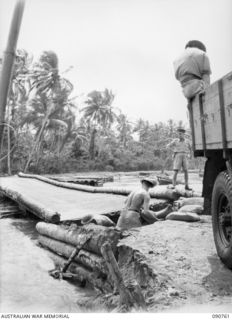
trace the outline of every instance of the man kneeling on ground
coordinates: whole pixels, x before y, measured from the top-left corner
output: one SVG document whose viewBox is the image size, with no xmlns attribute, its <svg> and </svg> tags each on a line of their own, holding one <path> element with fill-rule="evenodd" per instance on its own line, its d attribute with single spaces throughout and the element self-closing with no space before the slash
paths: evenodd
<svg viewBox="0 0 232 320">
<path fill-rule="evenodd" d="M 141 218 L 145 220 L 147 223 L 151 224 L 165 217 L 171 210 L 171 206 L 169 205 L 164 209 L 160 211 L 156 212 L 149 210 L 149 204 L 150 200 L 149 189 L 157 185 L 157 181 L 153 179 L 147 178 L 143 178 L 141 181 L 141 188 L 135 191 L 131 192 L 126 200 L 126 206 L 122 211 L 120 215 L 119 219 L 117 223 L 117 228 L 122 229 L 120 230 L 142 227 Z"/>
</svg>

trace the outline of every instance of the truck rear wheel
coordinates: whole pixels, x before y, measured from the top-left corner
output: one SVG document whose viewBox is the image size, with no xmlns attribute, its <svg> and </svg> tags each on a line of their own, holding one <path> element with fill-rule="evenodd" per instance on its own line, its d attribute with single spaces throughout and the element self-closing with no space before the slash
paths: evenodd
<svg viewBox="0 0 232 320">
<path fill-rule="evenodd" d="M 212 219 L 214 239 L 218 255 L 222 261 L 228 268 L 232 269 L 232 181 L 228 173 L 225 171 L 220 173 L 217 177 L 213 188 L 212 201 L 212 208 L 211 206 L 212 214 Z"/>
</svg>

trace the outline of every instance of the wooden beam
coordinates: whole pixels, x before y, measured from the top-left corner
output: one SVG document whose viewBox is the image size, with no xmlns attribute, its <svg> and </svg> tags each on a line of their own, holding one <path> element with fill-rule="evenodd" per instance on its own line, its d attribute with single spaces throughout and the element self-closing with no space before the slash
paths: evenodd
<svg viewBox="0 0 232 320">
<path fill-rule="evenodd" d="M 218 81 L 218 90 L 219 96 L 220 114 L 221 122 L 222 138 L 223 156 L 226 160 L 227 156 L 227 148 L 226 131 L 226 127 L 225 114 L 224 99 L 223 90 L 223 86 L 222 79 Z"/>
</svg>

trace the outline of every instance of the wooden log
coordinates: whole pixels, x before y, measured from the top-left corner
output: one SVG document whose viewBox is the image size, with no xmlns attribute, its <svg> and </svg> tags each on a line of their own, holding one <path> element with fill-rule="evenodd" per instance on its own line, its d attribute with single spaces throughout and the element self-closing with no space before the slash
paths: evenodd
<svg viewBox="0 0 232 320">
<path fill-rule="evenodd" d="M 30 178 L 35 179 L 60 187 L 62 187 L 73 190 L 77 190 L 86 192 L 90 192 L 95 193 L 98 188 L 96 187 L 80 185 L 78 185 L 71 183 L 56 181 L 42 176 L 30 174 L 25 174 L 20 172 L 19 174 L 18 172 L 18 176 L 22 178 Z"/>
<path fill-rule="evenodd" d="M 78 178 L 72 177 L 74 178 L 68 177 L 49 177 L 50 179 L 62 182 L 78 184 L 93 186 L 98 186 L 103 185 L 103 181 L 99 179 L 98 180 L 96 179 L 82 178 Z"/>
<path fill-rule="evenodd" d="M 104 274 L 107 275 L 107 268 L 104 259 L 100 256 L 98 255 L 85 250 L 80 250 L 80 251 L 77 258 L 78 258 L 81 263 L 86 266 L 87 266 L 93 270 L 95 270 L 99 271 Z"/>
<path fill-rule="evenodd" d="M 0 214 L 0 219 L 6 218 L 13 217 L 20 214 L 20 212 L 16 212 L 18 213 L 15 212 L 14 213 L 2 214 Z"/>
<path fill-rule="evenodd" d="M 126 188 L 121 188 L 109 187 L 111 188 L 103 187 L 94 187 L 90 186 L 78 185 L 71 183 L 61 182 L 37 175 L 20 173 L 18 175 L 23 178 L 32 178 L 60 187 L 87 192 L 97 193 L 101 193 L 114 194 L 126 196 L 130 194 L 131 190 L 132 189 Z M 166 186 L 157 186 L 150 190 L 150 196 L 153 198 L 165 199 L 175 201 L 173 200 L 177 200 L 180 196 L 180 193 L 175 190 L 168 189 Z"/>
<path fill-rule="evenodd" d="M 12 72 L 14 64 L 16 48 L 17 48 L 17 43 L 23 15 L 25 3 L 21 0 L 18 0 L 15 5 L 14 11 L 11 23 L 7 44 L 6 50 L 4 52 L 2 67 L 1 73 L 0 86 L 0 153 L 2 152 L 2 148 L 3 134 L 5 119 L 5 114 L 10 85 L 12 77 L 13 72 Z"/>
<path fill-rule="evenodd" d="M 85 250 L 81 249 L 77 255 L 78 256 L 74 257 L 74 261 L 85 266 L 90 270 L 99 272 L 106 275 L 107 273 L 107 269 L 103 258 L 93 253 L 91 253 Z M 42 246 L 47 248 L 56 253 L 66 258 L 69 258 L 74 250 L 75 250 L 75 246 L 56 240 L 50 238 L 45 236 L 40 235 L 38 239 L 39 242 Z"/>
<path fill-rule="evenodd" d="M 110 244 L 106 242 L 102 246 L 101 251 L 104 258 L 110 274 L 114 282 L 116 288 L 118 289 L 120 297 L 120 302 L 119 311 L 121 307 L 124 311 L 129 311 L 130 309 L 134 307 L 137 309 L 146 309 L 146 305 L 145 300 L 142 294 L 140 286 L 138 285 L 136 281 L 130 282 L 127 287 L 124 282 L 116 260 L 112 250 Z"/>
<path fill-rule="evenodd" d="M 109 241 L 112 247 L 113 252 L 115 253 L 117 244 L 121 236 L 121 232 L 115 228 L 109 227 L 105 227 L 93 224 L 89 224 L 82 227 L 57 225 L 52 224 L 43 222 L 39 222 L 36 226 L 37 231 L 41 234 L 49 237 L 72 245 L 77 246 L 80 241 L 80 238 L 86 235 L 91 235 L 90 241 L 84 245 L 83 249 L 90 251 L 94 253 L 101 254 L 101 247 L 104 242 Z"/>
<path fill-rule="evenodd" d="M 132 307 L 133 305 L 132 297 L 129 291 L 126 287 L 125 285 L 121 274 L 117 263 L 113 253 L 111 249 L 110 244 L 106 242 L 102 246 L 101 250 L 103 258 L 104 258 L 110 274 L 114 282 L 115 287 L 118 291 L 120 296 L 120 305 L 125 305 L 128 309 Z"/>
<path fill-rule="evenodd" d="M 100 193 L 113 194 L 126 196 L 130 194 L 131 190 L 127 188 L 119 188 L 111 187 L 109 188 L 105 187 L 101 187 L 97 189 L 98 191 L 96 192 Z"/>
<path fill-rule="evenodd" d="M 46 208 L 41 206 L 41 203 L 37 203 L 34 201 L 32 202 L 30 198 L 23 195 L 16 191 L 14 191 L 9 188 L 3 188 L 1 185 L 0 189 L 3 194 L 10 198 L 14 201 L 23 206 L 27 208 L 27 210 L 44 220 L 47 221 L 54 223 L 58 223 L 60 220 L 60 216 L 58 213 Z"/>
<path fill-rule="evenodd" d="M 19 208 L 3 208 L 5 209 L 1 208 L 0 209 L 0 214 L 11 213 L 15 213 L 20 212 Z"/>
<path fill-rule="evenodd" d="M 112 292 L 113 289 L 111 284 L 105 279 L 97 276 L 95 272 L 89 270 L 80 265 L 75 262 L 72 262 L 69 267 L 68 271 L 76 276 L 75 280 L 78 279 L 82 284 L 85 280 L 86 281 L 95 289 L 104 293 L 107 293 Z M 54 262 L 55 266 L 58 267 L 62 268 L 63 266 L 67 261 L 67 260 L 60 256 L 52 252 L 49 252 L 49 255 Z"/>
</svg>

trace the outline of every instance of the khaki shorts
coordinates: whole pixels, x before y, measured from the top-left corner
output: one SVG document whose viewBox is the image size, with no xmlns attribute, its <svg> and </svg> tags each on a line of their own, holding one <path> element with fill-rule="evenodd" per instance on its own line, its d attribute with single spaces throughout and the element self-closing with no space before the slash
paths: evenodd
<svg viewBox="0 0 232 320">
<path fill-rule="evenodd" d="M 182 167 L 184 171 L 188 169 L 188 165 L 187 158 L 185 153 L 176 153 L 174 159 L 173 170 L 177 171 L 181 170 Z"/>
<path fill-rule="evenodd" d="M 197 94 L 203 92 L 204 92 L 206 86 L 203 80 L 194 79 L 189 81 L 185 84 L 184 84 L 182 89 L 183 91 L 184 96 L 188 99 L 192 98 Z"/>
</svg>

